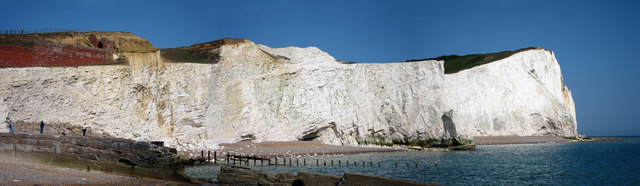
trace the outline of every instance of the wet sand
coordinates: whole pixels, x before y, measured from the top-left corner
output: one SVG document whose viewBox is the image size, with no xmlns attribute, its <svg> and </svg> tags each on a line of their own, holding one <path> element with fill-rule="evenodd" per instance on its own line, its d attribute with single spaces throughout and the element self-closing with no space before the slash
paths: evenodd
<svg viewBox="0 0 640 186">
<path fill-rule="evenodd" d="M 554 136 L 474 136 L 473 138 L 474 144 L 479 145 L 487 145 L 510 144 L 521 144 L 542 143 L 550 143 L 569 142 L 573 140 L 565 139 L 560 137 Z"/>
<path fill-rule="evenodd" d="M 324 155 L 347 154 L 377 152 L 386 152 L 405 151 L 406 149 L 401 148 L 366 146 L 346 146 L 324 144 L 319 142 L 307 141 L 294 141 L 292 142 L 262 142 L 258 143 L 250 142 L 226 143 L 220 144 L 221 148 L 218 153 L 228 153 L 245 156 L 269 157 L 270 156 L 305 156 Z M 220 158 L 223 154 L 219 154 Z"/>
<path fill-rule="evenodd" d="M 0 161 L 0 184 L 3 185 L 168 185 L 187 185 L 182 183 L 153 179 L 135 177 L 115 174 L 111 174 L 97 171 L 80 170 L 43 165 L 26 163 L 16 163 L 4 161 Z"/>
</svg>

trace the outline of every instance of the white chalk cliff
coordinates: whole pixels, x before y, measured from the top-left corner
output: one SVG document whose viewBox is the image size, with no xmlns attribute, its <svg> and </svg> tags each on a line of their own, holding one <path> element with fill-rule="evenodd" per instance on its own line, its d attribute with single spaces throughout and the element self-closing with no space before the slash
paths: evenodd
<svg viewBox="0 0 640 186">
<path fill-rule="evenodd" d="M 169 62 L 160 57 L 159 51 L 143 53 L 118 53 L 129 58 L 130 65 L 116 65 L 69 67 L 0 68 L 0 118 L 10 117 L 15 120 L 55 122 L 66 122 L 77 125 L 87 122 L 97 132 L 105 132 L 111 135 L 143 141 L 160 140 L 179 150 L 214 149 L 219 143 L 245 140 L 270 141 L 314 140 L 334 144 L 356 144 L 366 141 L 400 141 L 444 139 L 468 139 L 477 135 L 544 135 L 577 136 L 574 105 L 570 90 L 563 84 L 560 68 L 552 52 L 542 49 L 526 50 L 501 60 L 451 74 L 444 74 L 443 61 L 429 61 L 373 64 L 365 63 L 350 64 L 336 61 L 333 57 L 317 48 L 271 48 L 245 41 L 240 43 L 227 44 L 211 50 L 221 57 L 215 64 Z"/>
</svg>

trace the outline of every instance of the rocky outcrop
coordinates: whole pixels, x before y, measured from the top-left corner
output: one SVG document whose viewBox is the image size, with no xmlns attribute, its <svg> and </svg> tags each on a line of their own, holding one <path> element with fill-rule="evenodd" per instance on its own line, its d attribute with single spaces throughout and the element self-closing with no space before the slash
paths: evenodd
<svg viewBox="0 0 640 186">
<path fill-rule="evenodd" d="M 395 186 L 400 185 L 413 186 L 417 186 L 436 185 L 434 184 L 430 184 L 390 178 L 369 175 L 359 174 L 345 173 L 343 177 L 323 174 L 304 172 L 299 172 L 295 175 L 288 173 L 280 173 L 276 175 L 271 174 L 249 169 L 249 168 L 222 165 L 220 169 L 220 172 L 217 176 L 220 185 L 302 185 L 313 186 L 336 185 L 342 185 L 346 186 L 355 185 L 374 185 Z"/>
<path fill-rule="evenodd" d="M 570 91 L 562 82 L 559 66 L 552 53 L 543 49 L 526 50 L 492 63 L 445 75 L 442 61 L 374 64 L 340 62 L 318 48 L 271 48 L 245 40 L 225 40 L 186 47 L 195 50 L 208 50 L 206 55 L 215 61 L 208 63 L 196 63 L 172 61 L 162 57 L 161 51 L 139 52 L 131 49 L 117 54 L 129 60 L 129 65 L 67 67 L 0 68 L 0 118 L 8 116 L 17 121 L 81 124 L 87 122 L 95 132 L 142 141 L 165 141 L 167 145 L 183 150 L 218 149 L 218 144 L 245 140 L 262 141 L 285 141 L 310 140 L 334 144 L 385 143 L 427 144 L 442 141 L 446 144 L 467 144 L 474 135 L 546 135 L 577 136 L 575 113 Z"/>
<path fill-rule="evenodd" d="M 5 161 L 39 163 L 90 170 L 95 170 L 107 172 L 114 172 L 131 175 L 185 182 L 190 182 L 189 178 L 184 175 L 184 168 L 175 154 L 176 152 L 167 147 L 155 145 L 144 142 L 137 142 L 132 140 L 87 136 L 52 135 L 32 134 L 16 134 L 0 133 L 0 159 Z"/>
<path fill-rule="evenodd" d="M 364 185 L 397 186 L 425 186 L 429 185 L 434 186 L 437 184 L 432 184 L 422 183 L 411 181 L 395 179 L 368 175 L 351 173 L 344 173 L 344 181 L 342 185 Z"/>
<path fill-rule="evenodd" d="M 289 173 L 282 173 L 275 175 L 258 171 L 252 170 L 248 168 L 224 165 L 220 167 L 220 172 L 217 176 L 219 184 L 222 185 L 291 185 L 297 178 L 293 174 Z"/>
</svg>

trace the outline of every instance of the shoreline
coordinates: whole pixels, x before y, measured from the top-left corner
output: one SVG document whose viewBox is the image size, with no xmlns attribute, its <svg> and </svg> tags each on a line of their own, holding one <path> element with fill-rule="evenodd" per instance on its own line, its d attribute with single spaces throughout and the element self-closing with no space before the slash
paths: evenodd
<svg viewBox="0 0 640 186">
<path fill-rule="evenodd" d="M 549 143 L 558 143 L 573 142 L 576 140 L 566 139 L 561 137 L 555 136 L 474 136 L 473 139 L 474 144 L 479 145 L 493 145 L 516 144 L 528 144 Z"/>
<path fill-rule="evenodd" d="M 227 154 L 237 156 L 262 158 L 277 157 L 311 156 L 334 155 L 380 152 L 421 151 L 441 151 L 458 150 L 454 147 L 463 147 L 465 146 L 444 147 L 424 148 L 417 146 L 396 145 L 391 147 L 387 146 L 380 146 L 368 145 L 364 146 L 346 145 L 338 145 L 326 144 L 314 141 L 272 141 L 258 142 L 244 141 L 233 143 L 221 143 L 219 149 L 213 149 L 209 151 L 181 151 L 179 154 L 188 158 L 195 159 L 214 159 L 214 152 L 218 160 L 223 160 Z M 473 145 L 493 145 L 516 144 L 560 143 L 571 142 L 581 142 L 577 140 L 568 139 L 556 136 L 473 136 Z"/>
<path fill-rule="evenodd" d="M 20 185 L 32 185 L 36 184 L 43 185 L 63 185 L 70 184 L 93 185 L 152 185 L 159 184 L 186 185 L 189 183 L 184 183 L 166 180 L 134 176 L 112 172 L 104 172 L 92 169 L 88 170 L 73 168 L 68 168 L 33 162 L 15 161 L 6 157 L 0 159 L 0 179 L 5 183 Z M 266 142 L 256 143 L 248 142 L 230 143 L 225 143 L 220 145 L 222 149 L 217 149 L 218 161 L 222 160 L 227 152 L 237 156 L 265 158 L 303 156 L 335 155 L 380 152 L 388 152 L 411 151 L 410 146 L 402 146 L 390 147 L 382 146 L 378 147 L 369 145 L 365 146 L 333 145 L 310 141 L 276 142 Z M 473 138 L 476 145 L 529 144 L 546 143 L 583 142 L 582 140 L 575 140 L 554 136 L 476 136 Z M 423 149 L 426 151 L 431 151 L 435 149 Z M 207 158 L 207 152 L 205 152 L 203 157 Z M 214 158 L 213 150 L 210 157 Z"/>
</svg>

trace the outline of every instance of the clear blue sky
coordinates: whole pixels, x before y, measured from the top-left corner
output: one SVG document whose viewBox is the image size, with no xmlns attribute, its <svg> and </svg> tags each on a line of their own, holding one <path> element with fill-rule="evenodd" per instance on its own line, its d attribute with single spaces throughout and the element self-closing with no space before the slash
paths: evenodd
<svg viewBox="0 0 640 186">
<path fill-rule="evenodd" d="M 355 0 L 323 1 L 176 1 L 95 1 L 91 0 L 77 1 L 66 0 L 62 1 L 0 0 L 0 28 L 40 29 L 47 28 L 68 28 L 88 30 L 119 31 L 128 31 L 147 39 L 157 48 L 168 48 L 188 45 L 227 37 L 248 39 L 271 47 L 305 46 L 316 46 L 340 60 L 363 62 L 388 62 L 453 54 L 488 53 L 534 46 L 553 50 L 563 71 L 565 82 L 572 90 L 576 104 L 579 133 L 589 135 L 640 135 L 640 75 L 639 71 L 640 36 L 640 1 L 546 0 L 532 1 L 528 0 L 408 1 L 359 1 Z"/>
</svg>

